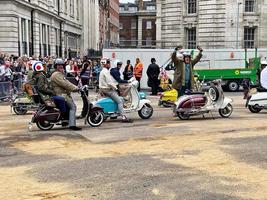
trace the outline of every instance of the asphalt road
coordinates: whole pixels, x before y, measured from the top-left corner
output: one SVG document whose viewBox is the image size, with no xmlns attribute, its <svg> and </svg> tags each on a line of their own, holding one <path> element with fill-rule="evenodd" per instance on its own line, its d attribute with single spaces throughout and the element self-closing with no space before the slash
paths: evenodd
<svg viewBox="0 0 267 200">
<path fill-rule="evenodd" d="M 135 112 L 129 116 L 135 121 L 131 124 L 122 123 L 118 120 L 109 120 L 100 127 L 94 128 L 84 125 L 84 120 L 79 120 L 78 124 L 84 128 L 81 132 L 74 132 L 57 127 L 47 132 L 39 131 L 36 126 L 31 133 L 26 128 L 32 115 L 18 116 L 10 113 L 8 106 L 0 106 L 0 195 L 0 199 L 128 199 L 185 199 L 192 200 L 201 199 L 205 200 L 254 199 L 267 199 L 267 155 L 267 126 L 265 122 L 267 111 L 254 115 L 244 108 L 244 103 L 241 93 L 225 93 L 233 99 L 234 112 L 229 119 L 222 119 L 218 113 L 213 113 L 215 120 L 211 115 L 197 116 L 185 122 L 173 117 L 171 109 L 157 106 L 157 97 L 148 97 L 153 101 L 154 115 L 150 120 L 141 120 Z"/>
</svg>

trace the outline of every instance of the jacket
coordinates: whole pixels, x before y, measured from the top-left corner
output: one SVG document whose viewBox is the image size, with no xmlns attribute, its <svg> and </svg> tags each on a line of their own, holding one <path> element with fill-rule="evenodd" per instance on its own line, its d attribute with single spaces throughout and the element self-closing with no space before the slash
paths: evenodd
<svg viewBox="0 0 267 200">
<path fill-rule="evenodd" d="M 110 73 L 113 78 L 115 83 L 119 84 L 124 83 L 128 83 L 128 81 L 126 80 L 122 80 L 121 77 L 120 70 L 117 68 L 112 68 L 110 71 Z"/>
<path fill-rule="evenodd" d="M 99 82 L 99 86 L 100 90 L 102 90 L 103 92 L 103 90 L 107 91 L 112 90 L 116 90 L 118 89 L 117 84 L 116 84 L 112 81 L 112 77 L 109 70 L 107 68 L 103 68 L 101 72 L 100 71 Z"/>
<path fill-rule="evenodd" d="M 51 96 L 55 96 L 55 93 L 49 83 L 45 74 L 41 72 L 42 73 L 34 73 L 33 77 L 35 81 L 35 84 L 38 90 L 38 92 L 42 93 L 42 94 Z"/>
<path fill-rule="evenodd" d="M 147 74 L 148 78 L 154 80 L 158 79 L 159 73 L 160 73 L 160 69 L 158 65 L 154 63 L 152 64 L 150 64 L 147 70 Z"/>
<path fill-rule="evenodd" d="M 58 71 L 55 71 L 51 76 L 51 80 L 52 86 L 54 91 L 57 96 L 62 96 L 64 97 L 66 101 L 71 100 L 72 100 L 71 93 L 71 92 L 75 92 L 77 89 L 77 87 L 69 81 L 66 78 L 64 74 Z"/>
<path fill-rule="evenodd" d="M 176 50 L 172 55 L 172 60 L 174 64 L 175 67 L 174 78 L 172 86 L 174 89 L 179 90 L 183 87 L 181 86 L 185 86 L 185 63 L 176 56 Z M 190 82 L 191 86 L 189 87 L 193 88 L 195 81 L 194 82 L 193 70 L 194 66 L 202 57 L 202 52 L 198 52 L 200 53 L 194 59 L 190 61 Z"/>
<path fill-rule="evenodd" d="M 141 78 L 142 77 L 143 65 L 141 62 L 137 64 L 136 64 L 134 68 L 134 76 L 138 78 Z"/>
</svg>

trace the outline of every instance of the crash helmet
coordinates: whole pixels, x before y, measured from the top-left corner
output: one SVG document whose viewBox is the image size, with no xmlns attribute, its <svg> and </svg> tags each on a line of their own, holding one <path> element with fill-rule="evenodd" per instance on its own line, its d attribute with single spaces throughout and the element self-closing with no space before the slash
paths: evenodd
<svg viewBox="0 0 267 200">
<path fill-rule="evenodd" d="M 45 70 L 42 62 L 40 61 L 35 61 L 34 63 L 33 61 L 32 68 L 34 72 L 43 72 Z"/>
<path fill-rule="evenodd" d="M 262 60 L 261 63 L 261 65 L 267 65 L 267 60 Z"/>
<path fill-rule="evenodd" d="M 63 59 L 59 58 L 57 58 L 54 63 L 54 65 L 55 69 L 58 65 L 62 65 L 65 66 L 65 61 L 64 63 Z"/>
<path fill-rule="evenodd" d="M 105 57 L 101 58 L 101 62 L 100 60 L 101 65 L 106 65 L 108 60 L 110 60 L 108 58 Z"/>
<path fill-rule="evenodd" d="M 191 54 L 188 52 L 183 52 L 183 57 L 190 57 L 191 59 Z"/>
</svg>

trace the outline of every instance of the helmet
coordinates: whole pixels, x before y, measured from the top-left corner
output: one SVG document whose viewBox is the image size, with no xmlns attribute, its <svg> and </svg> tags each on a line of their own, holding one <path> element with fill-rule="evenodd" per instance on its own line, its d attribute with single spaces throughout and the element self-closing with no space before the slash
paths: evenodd
<svg viewBox="0 0 267 200">
<path fill-rule="evenodd" d="M 54 66 L 57 67 L 57 65 L 61 65 L 65 66 L 65 62 L 60 58 L 57 58 L 54 63 Z"/>
<path fill-rule="evenodd" d="M 34 72 L 40 72 L 44 71 L 44 67 L 42 62 L 40 61 L 36 61 L 34 62 L 33 63 L 32 68 Z"/>
<path fill-rule="evenodd" d="M 122 62 L 121 61 L 117 59 L 117 60 L 114 61 L 114 67 L 117 67 L 118 65 L 122 65 Z"/>
<path fill-rule="evenodd" d="M 105 57 L 101 58 L 100 64 L 101 63 L 103 65 L 107 64 L 107 62 L 109 59 Z"/>
<path fill-rule="evenodd" d="M 187 52 L 184 52 L 183 55 L 185 57 L 191 57 L 191 54 Z"/>
<path fill-rule="evenodd" d="M 267 60 L 262 60 L 261 63 L 261 65 L 267 65 Z"/>
</svg>

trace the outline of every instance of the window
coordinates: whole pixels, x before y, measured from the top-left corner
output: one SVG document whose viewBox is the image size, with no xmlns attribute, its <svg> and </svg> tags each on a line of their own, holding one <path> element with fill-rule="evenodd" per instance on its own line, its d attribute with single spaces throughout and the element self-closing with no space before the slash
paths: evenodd
<svg viewBox="0 0 267 200">
<path fill-rule="evenodd" d="M 129 11 L 137 11 L 137 7 L 132 7 L 134 6 L 130 7 L 129 6 Z"/>
<path fill-rule="evenodd" d="M 187 11 L 188 9 L 188 14 L 191 14 L 196 13 L 196 0 L 188 0 L 188 7 Z"/>
<path fill-rule="evenodd" d="M 137 46 L 137 41 L 136 37 L 131 37 L 131 46 Z"/>
<path fill-rule="evenodd" d="M 121 31 L 123 28 L 123 23 L 121 23 L 119 25 Z"/>
<path fill-rule="evenodd" d="M 151 46 L 152 44 L 152 37 L 146 37 L 146 46 Z"/>
<path fill-rule="evenodd" d="M 136 29 L 136 20 L 131 20 L 131 29 L 134 30 Z"/>
<path fill-rule="evenodd" d="M 147 21 L 146 24 L 146 29 L 148 30 L 152 29 L 152 21 Z"/>
<path fill-rule="evenodd" d="M 120 7 L 120 11 L 125 11 L 125 7 Z"/>
<path fill-rule="evenodd" d="M 26 54 L 28 53 L 27 50 L 27 32 L 26 21 L 25 19 L 21 19 L 21 30 L 22 46 L 22 54 Z"/>
<path fill-rule="evenodd" d="M 150 5 L 146 7 L 146 10 L 151 10 L 152 11 L 156 10 L 156 6 L 152 5 Z"/>
<path fill-rule="evenodd" d="M 190 49 L 195 49 L 196 47 L 196 28 L 192 28 L 190 29 L 186 29 L 187 44 L 187 48 Z"/>
<path fill-rule="evenodd" d="M 68 10 L 68 5 L 67 0 L 64 0 L 64 13 L 67 14 Z"/>
<path fill-rule="evenodd" d="M 244 30 L 244 47 L 247 48 L 254 48 L 255 46 L 255 32 L 256 28 L 254 26 L 253 28 L 249 27 L 245 27 Z"/>
<path fill-rule="evenodd" d="M 70 0 L 70 16 L 72 16 L 73 18 L 74 14 L 74 0 Z"/>
<path fill-rule="evenodd" d="M 79 0 L 76 0 L 76 19 L 79 20 L 79 13 L 80 7 Z"/>
<path fill-rule="evenodd" d="M 254 12 L 255 0 L 245 0 L 245 12 Z"/>
</svg>

